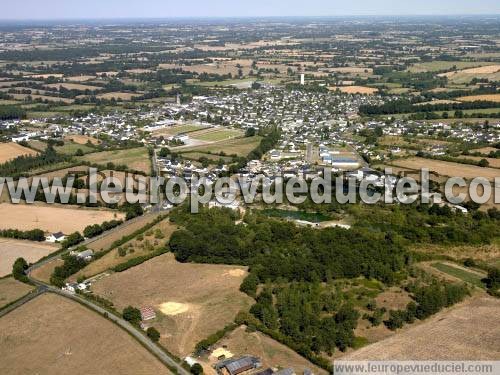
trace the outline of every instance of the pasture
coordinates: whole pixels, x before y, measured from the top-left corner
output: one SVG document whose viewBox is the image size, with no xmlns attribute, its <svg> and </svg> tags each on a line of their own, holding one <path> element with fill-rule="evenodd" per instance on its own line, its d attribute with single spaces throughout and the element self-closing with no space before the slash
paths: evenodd
<svg viewBox="0 0 500 375">
<path fill-rule="evenodd" d="M 0 319 L 0 355 L 2 359 L 0 363 L 0 374 L 35 374 L 42 375 L 65 374 L 81 375 L 94 374 L 123 374 L 138 375 L 161 374 L 166 375 L 171 373 L 155 356 L 151 354 L 137 342 L 126 332 L 104 318 L 77 303 L 53 294 L 44 294 L 20 307 L 13 313 L 8 314 Z"/>
<path fill-rule="evenodd" d="M 112 301 L 119 310 L 131 304 L 138 307 L 151 306 L 156 310 L 157 320 L 153 324 L 161 333 L 160 343 L 176 355 L 185 356 L 192 352 L 196 343 L 221 329 L 234 320 L 239 311 L 248 309 L 252 303 L 252 299 L 238 290 L 247 273 L 246 268 L 234 266 L 199 264 L 183 264 L 176 261 L 173 254 L 167 253 L 120 273 L 116 273 L 101 279 L 92 285 L 92 292 Z"/>
</svg>

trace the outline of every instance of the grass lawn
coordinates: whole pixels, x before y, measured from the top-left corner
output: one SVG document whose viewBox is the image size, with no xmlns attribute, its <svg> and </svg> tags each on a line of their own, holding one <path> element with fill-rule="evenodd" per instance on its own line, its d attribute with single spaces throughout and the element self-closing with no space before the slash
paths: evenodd
<svg viewBox="0 0 500 375">
<path fill-rule="evenodd" d="M 433 263 L 432 266 L 438 270 L 460 279 L 463 281 L 473 285 L 480 288 L 485 288 L 484 284 L 481 281 L 482 277 L 475 273 L 464 270 L 460 268 L 454 267 L 447 264 L 441 263 Z"/>
</svg>

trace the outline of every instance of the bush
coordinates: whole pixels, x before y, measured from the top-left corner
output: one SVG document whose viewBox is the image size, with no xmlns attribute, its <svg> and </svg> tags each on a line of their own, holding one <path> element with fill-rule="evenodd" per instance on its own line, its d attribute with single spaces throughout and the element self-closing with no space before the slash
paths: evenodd
<svg viewBox="0 0 500 375">
<path fill-rule="evenodd" d="M 138 324 L 141 320 L 141 315 L 140 310 L 131 306 L 127 306 L 123 311 L 122 315 L 125 320 L 133 324 Z"/>
<path fill-rule="evenodd" d="M 12 274 L 14 278 L 15 279 L 22 282 L 27 283 L 29 282 L 29 280 L 25 273 L 25 272 L 28 268 L 28 264 L 24 258 L 18 258 L 14 263 L 13 265 Z"/>
<path fill-rule="evenodd" d="M 153 341 L 156 342 L 158 342 L 161 336 L 158 330 L 153 327 L 149 327 L 146 332 L 148 337 Z"/>
</svg>

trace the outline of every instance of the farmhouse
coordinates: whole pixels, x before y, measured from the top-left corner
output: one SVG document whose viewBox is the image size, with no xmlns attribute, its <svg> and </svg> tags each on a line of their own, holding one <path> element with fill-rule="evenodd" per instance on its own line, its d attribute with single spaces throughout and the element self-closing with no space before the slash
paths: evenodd
<svg viewBox="0 0 500 375">
<path fill-rule="evenodd" d="M 141 320 L 144 321 L 151 320 L 156 318 L 156 314 L 153 308 L 149 306 L 144 307 L 140 308 Z"/>
<path fill-rule="evenodd" d="M 94 253 L 93 250 L 88 249 L 80 252 L 76 252 L 72 251 L 70 254 L 77 257 L 78 258 L 83 259 L 87 261 L 89 261 L 91 260 Z"/>
<path fill-rule="evenodd" d="M 65 235 L 61 232 L 55 232 L 57 233 L 53 233 L 46 237 L 46 241 L 52 243 L 63 241 L 65 239 Z"/>
</svg>

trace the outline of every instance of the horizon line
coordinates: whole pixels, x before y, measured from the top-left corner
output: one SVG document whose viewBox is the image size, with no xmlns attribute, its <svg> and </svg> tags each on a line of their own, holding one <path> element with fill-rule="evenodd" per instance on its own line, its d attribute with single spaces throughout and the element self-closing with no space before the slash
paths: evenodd
<svg viewBox="0 0 500 375">
<path fill-rule="evenodd" d="M 242 15 L 214 16 L 173 16 L 157 17 L 153 16 L 135 17 L 122 16 L 114 17 L 70 17 L 48 18 L 0 18 L 0 23 L 5 22 L 42 22 L 47 21 L 51 22 L 58 21 L 142 21 L 181 20 L 185 19 L 195 20 L 199 19 L 202 20 L 245 19 L 249 20 L 254 19 L 285 19 L 289 18 L 302 19 L 320 19 L 352 17 L 353 18 L 380 18 L 409 17 L 430 17 L 428 18 L 445 17 L 451 18 L 458 17 L 500 17 L 500 12 L 498 13 L 468 13 L 445 14 L 411 14 L 407 13 L 395 14 L 348 14 L 326 15 L 262 15 L 248 16 Z"/>
</svg>

